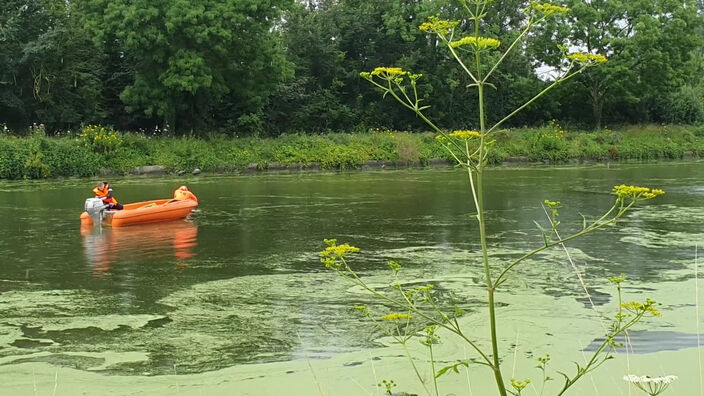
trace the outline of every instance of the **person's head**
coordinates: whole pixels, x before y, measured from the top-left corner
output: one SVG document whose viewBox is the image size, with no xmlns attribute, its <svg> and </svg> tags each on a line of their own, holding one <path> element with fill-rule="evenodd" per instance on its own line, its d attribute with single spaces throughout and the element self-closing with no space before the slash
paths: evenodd
<svg viewBox="0 0 704 396">
<path fill-rule="evenodd" d="M 178 188 L 178 189 L 182 191 L 189 191 L 187 187 L 188 186 L 183 185 Z"/>
<path fill-rule="evenodd" d="M 97 188 L 102 189 L 106 188 L 105 187 L 108 183 L 104 181 L 97 183 Z"/>
</svg>

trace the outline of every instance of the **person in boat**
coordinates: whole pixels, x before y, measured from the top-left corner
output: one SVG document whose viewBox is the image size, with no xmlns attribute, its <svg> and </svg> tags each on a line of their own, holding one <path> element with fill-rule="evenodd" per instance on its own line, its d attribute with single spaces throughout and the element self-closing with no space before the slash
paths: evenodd
<svg viewBox="0 0 704 396">
<path fill-rule="evenodd" d="M 187 186 L 183 185 L 179 187 L 179 188 L 175 190 L 173 195 L 173 199 L 179 201 L 191 199 L 197 203 L 198 201 L 197 197 L 189 190 Z"/>
<path fill-rule="evenodd" d="M 116 199 L 113 195 L 113 191 L 108 182 L 103 181 L 97 184 L 92 190 L 96 197 L 102 199 L 103 203 L 107 205 L 107 209 L 118 210 L 123 210 L 123 205 L 118 203 Z"/>
</svg>

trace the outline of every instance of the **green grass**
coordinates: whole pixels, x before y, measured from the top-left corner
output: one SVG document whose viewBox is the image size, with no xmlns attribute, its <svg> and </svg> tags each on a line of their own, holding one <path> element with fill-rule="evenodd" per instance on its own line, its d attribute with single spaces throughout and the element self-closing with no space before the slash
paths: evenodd
<svg viewBox="0 0 704 396">
<path fill-rule="evenodd" d="M 426 164 L 433 159 L 451 159 L 431 133 L 412 133 L 392 131 L 375 131 L 357 134 L 338 133 L 325 135 L 284 135 L 275 139 L 212 137 L 203 139 L 188 137 L 165 137 L 155 138 L 133 133 L 123 133 L 120 146 L 106 153 L 96 153 L 78 137 L 51 138 L 39 136 L 21 138 L 10 136 L 0 136 L 0 179 L 34 179 L 75 176 L 84 177 L 96 175 L 104 168 L 119 174 L 127 174 L 140 165 L 161 165 L 172 171 L 199 169 L 208 172 L 242 170 L 255 163 L 258 169 L 266 169 L 273 164 L 317 164 L 324 169 L 352 169 L 360 167 L 367 161 L 389 161 L 401 164 Z M 622 161 L 641 160 L 676 159 L 704 156 L 704 126 L 629 126 L 612 130 L 605 129 L 597 132 L 565 130 L 555 123 L 541 128 L 526 128 L 500 131 L 492 134 L 491 139 L 495 140 L 488 159 L 491 164 L 499 164 L 509 158 L 519 158 L 534 162 L 560 163 L 572 160 Z"/>
</svg>

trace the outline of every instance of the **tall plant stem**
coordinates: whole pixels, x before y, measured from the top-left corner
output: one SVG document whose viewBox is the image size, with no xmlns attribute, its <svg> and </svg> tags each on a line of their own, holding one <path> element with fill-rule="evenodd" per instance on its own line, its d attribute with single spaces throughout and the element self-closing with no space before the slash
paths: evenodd
<svg viewBox="0 0 704 396">
<path fill-rule="evenodd" d="M 479 161 L 477 173 L 477 204 L 481 247 L 483 264 L 485 273 L 485 278 L 488 295 L 488 301 L 493 364 L 492 368 L 494 372 L 496 382 L 501 396 L 507 395 L 502 376 L 500 365 L 498 346 L 497 328 L 494 296 L 495 290 L 491 276 L 491 272 L 488 257 L 488 251 L 486 237 L 483 192 L 483 161 Z M 483 103 L 483 86 L 479 85 L 480 99 L 480 107 Z M 482 140 L 480 150 L 480 157 L 482 159 L 484 142 L 482 134 Z M 483 113 L 479 116 L 483 118 Z"/>
<path fill-rule="evenodd" d="M 695 267 L 694 271 L 695 275 L 695 315 L 697 335 L 697 350 L 699 369 L 699 377 L 700 391 L 704 393 L 704 372 L 702 367 L 701 346 L 701 340 L 700 321 L 699 317 L 700 307 L 699 299 L 698 262 L 698 246 L 699 245 L 695 244 Z"/>
<path fill-rule="evenodd" d="M 495 288 L 491 277 L 486 240 L 485 221 L 483 203 L 483 194 L 482 173 L 480 169 L 477 175 L 478 205 L 479 210 L 480 236 L 483 262 L 485 271 L 486 283 L 488 295 L 488 301 L 490 324 L 490 329 L 493 363 L 492 368 L 494 372 L 495 378 L 500 394 L 503 396 L 507 395 L 500 367 L 500 362 L 498 346 L 497 326 L 494 295 L 495 293 Z"/>
<path fill-rule="evenodd" d="M 477 210 L 477 220 L 478 218 L 478 214 L 480 211 L 478 206 L 478 202 L 476 190 L 473 178 L 472 172 L 473 172 L 470 166 L 467 166 L 468 177 L 469 179 L 472 195 L 473 201 L 475 205 L 475 209 Z"/>
<path fill-rule="evenodd" d="M 486 237 L 483 192 L 483 172 L 485 164 L 484 158 L 486 125 L 485 124 L 484 81 L 482 74 L 480 52 L 477 48 L 475 52 L 479 108 L 480 134 L 479 160 L 477 166 L 477 191 L 476 204 L 478 211 L 478 216 L 481 250 L 488 296 L 488 302 L 493 363 L 492 367 L 499 392 L 501 396 L 507 396 L 500 366 L 500 360 L 498 344 L 497 329 L 494 294 L 495 288 L 491 276 L 491 271 L 488 256 Z M 474 21 L 475 37 L 479 37 L 479 15 L 482 15 L 478 5 Z"/>
<path fill-rule="evenodd" d="M 436 373 L 435 368 L 435 361 L 433 353 L 432 340 L 432 338 L 429 342 L 430 361 L 431 367 L 431 371 L 433 378 L 433 382 L 434 386 L 435 396 L 440 396 L 440 394 L 438 388 Z"/>
</svg>

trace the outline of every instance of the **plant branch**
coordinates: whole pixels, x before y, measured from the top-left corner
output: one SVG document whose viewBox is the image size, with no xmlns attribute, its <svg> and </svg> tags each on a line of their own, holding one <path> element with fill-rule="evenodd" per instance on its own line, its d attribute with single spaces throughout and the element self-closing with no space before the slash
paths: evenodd
<svg viewBox="0 0 704 396">
<path fill-rule="evenodd" d="M 502 283 L 507 273 L 519 263 L 548 248 L 559 245 L 587 234 L 611 224 L 615 223 L 617 219 L 621 217 L 637 202 L 634 200 L 628 205 L 620 209 L 618 213 L 614 217 L 607 221 L 603 222 L 604 216 L 586 228 L 579 232 L 568 237 L 563 238 L 535 249 L 522 256 L 506 267 L 499 275 L 496 279 L 496 284 Z M 617 207 L 619 200 L 617 202 L 608 213 L 610 213 Z"/>
<path fill-rule="evenodd" d="M 498 67 L 503 61 L 507 55 L 511 52 L 513 48 L 530 30 L 532 26 L 540 22 L 545 19 L 545 16 L 535 21 L 533 21 L 531 16 L 527 26 L 511 44 L 507 50 L 503 54 L 501 57 L 494 65 L 486 75 L 482 81 L 487 81 L 490 76 Z"/>
<path fill-rule="evenodd" d="M 615 337 L 627 331 L 631 327 L 641 320 L 646 311 L 641 311 L 623 326 L 618 328 L 613 332 L 607 335 L 602 343 L 592 356 L 590 360 L 583 368 L 579 369 L 576 375 L 572 378 L 565 378 L 565 384 L 561 390 L 556 396 L 561 396 L 578 380 L 584 375 L 596 369 L 610 358 L 608 353 L 604 358 L 599 359 L 599 357 L 607 347 L 611 345 Z"/>
<path fill-rule="evenodd" d="M 336 270 L 340 275 L 358 285 L 377 297 L 388 302 L 397 307 L 404 308 L 408 308 L 415 314 L 432 323 L 442 327 L 458 335 L 470 345 L 474 348 L 477 353 L 486 361 L 488 366 L 493 367 L 491 359 L 479 348 L 475 342 L 467 338 L 462 332 L 455 328 L 426 314 L 414 307 L 392 298 L 369 287 L 347 264 L 343 257 L 341 259 L 346 269 L 346 273 L 340 270 Z M 351 278 L 346 275 L 347 274 L 351 275 Z"/>
<path fill-rule="evenodd" d="M 425 382 L 423 378 L 419 372 L 413 360 L 413 358 L 409 351 L 405 342 L 401 342 L 402 345 L 406 354 L 410 361 L 412 366 L 415 373 L 422 385 L 424 389 L 428 395 L 431 395 L 431 393 L 427 387 Z M 434 377 L 434 372 L 433 375 Z"/>
<path fill-rule="evenodd" d="M 584 67 L 573 73 L 568 75 L 567 74 L 572 67 L 571 64 L 564 76 L 557 79 L 550 85 L 544 89 L 528 101 L 506 116 L 498 122 L 487 131 L 487 135 L 493 131 L 506 121 L 525 108 L 531 104 L 536 100 L 559 84 L 572 78 L 577 75 L 582 73 L 587 67 Z"/>
</svg>

